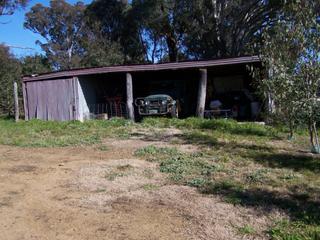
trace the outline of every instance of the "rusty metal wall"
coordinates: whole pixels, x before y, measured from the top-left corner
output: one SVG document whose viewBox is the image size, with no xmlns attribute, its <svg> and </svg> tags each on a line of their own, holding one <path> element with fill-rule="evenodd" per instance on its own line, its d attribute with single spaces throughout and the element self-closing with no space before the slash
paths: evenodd
<svg viewBox="0 0 320 240">
<path fill-rule="evenodd" d="M 25 99 L 27 111 L 29 120 L 32 119 L 50 120 L 63 121 L 74 120 L 78 118 L 76 102 L 77 97 L 76 86 L 78 84 L 76 78 L 67 78 L 65 79 L 47 80 L 43 81 L 25 82 Z"/>
</svg>

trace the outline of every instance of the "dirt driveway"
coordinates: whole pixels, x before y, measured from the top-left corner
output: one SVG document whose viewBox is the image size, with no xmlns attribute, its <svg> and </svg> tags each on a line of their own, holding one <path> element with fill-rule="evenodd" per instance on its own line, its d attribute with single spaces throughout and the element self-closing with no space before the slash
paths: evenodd
<svg viewBox="0 0 320 240">
<path fill-rule="evenodd" d="M 0 239 L 12 240 L 53 239 L 138 239 L 229 239 L 264 239 L 264 232 L 272 220 L 273 212 L 267 215 L 255 209 L 244 208 L 225 203 L 217 197 L 200 195 L 194 188 L 167 184 L 165 175 L 160 174 L 157 165 L 137 158 L 133 154 L 136 149 L 152 143 L 139 140 L 111 140 L 104 143 L 105 149 L 94 147 L 54 148 L 23 148 L 4 146 L 0 146 Z M 254 236 L 246 236 L 239 234 L 237 229 L 246 225 L 253 226 L 258 233 Z"/>
</svg>

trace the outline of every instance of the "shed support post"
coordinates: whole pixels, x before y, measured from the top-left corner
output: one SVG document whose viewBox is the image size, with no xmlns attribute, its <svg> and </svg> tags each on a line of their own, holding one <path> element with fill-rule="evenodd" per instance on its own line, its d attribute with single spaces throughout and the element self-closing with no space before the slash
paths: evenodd
<svg viewBox="0 0 320 240">
<path fill-rule="evenodd" d="M 14 82 L 14 99 L 15 115 L 15 121 L 18 122 L 19 120 L 19 109 L 18 94 L 18 89 L 17 82 Z"/>
<path fill-rule="evenodd" d="M 23 82 L 22 80 L 22 89 L 23 97 L 24 111 L 25 121 L 28 121 L 29 119 L 28 107 L 27 100 L 27 95 L 26 82 Z"/>
<path fill-rule="evenodd" d="M 201 118 L 205 117 L 204 116 L 205 105 L 207 88 L 207 69 L 200 69 L 200 75 L 198 93 L 198 97 L 197 104 L 196 115 Z"/>
<path fill-rule="evenodd" d="M 133 98 L 133 92 L 132 75 L 129 73 L 127 73 L 126 76 L 126 83 L 127 97 L 127 101 L 128 117 L 133 121 L 135 121 L 134 113 Z"/>
</svg>

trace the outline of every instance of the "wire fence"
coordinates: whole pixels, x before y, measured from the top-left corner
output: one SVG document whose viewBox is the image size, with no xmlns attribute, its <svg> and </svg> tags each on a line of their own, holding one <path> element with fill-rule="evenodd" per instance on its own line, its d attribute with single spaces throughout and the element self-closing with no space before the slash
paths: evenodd
<svg viewBox="0 0 320 240">
<path fill-rule="evenodd" d="M 101 103 L 89 104 L 89 111 L 90 109 L 91 118 L 99 119 L 108 119 L 117 117 L 122 118 L 128 118 L 128 113 L 126 104 L 122 102 L 114 101 L 109 101 L 107 102 Z"/>
</svg>

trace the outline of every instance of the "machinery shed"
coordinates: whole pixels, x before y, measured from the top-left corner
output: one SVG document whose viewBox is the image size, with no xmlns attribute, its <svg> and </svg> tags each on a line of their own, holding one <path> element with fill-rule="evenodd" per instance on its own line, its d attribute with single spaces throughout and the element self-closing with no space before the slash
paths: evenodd
<svg viewBox="0 0 320 240">
<path fill-rule="evenodd" d="M 32 119 L 53 120 L 59 121 L 78 120 L 82 121 L 96 118 L 107 119 L 113 117 L 125 117 L 133 120 L 141 118 L 134 103 L 136 98 L 145 97 L 154 94 L 165 94 L 170 96 L 179 103 L 179 117 L 197 116 L 202 117 L 214 112 L 220 114 L 226 111 L 238 111 L 232 113 L 234 118 L 241 118 L 249 120 L 257 116 L 258 101 L 254 95 L 249 67 L 261 68 L 261 63 L 258 56 L 247 56 L 243 57 L 210 60 L 152 64 L 129 65 L 76 69 L 61 71 L 23 77 L 23 90 L 25 114 L 26 120 Z M 212 106 L 219 101 L 219 107 Z M 240 98 L 248 98 L 246 103 Z"/>
</svg>

